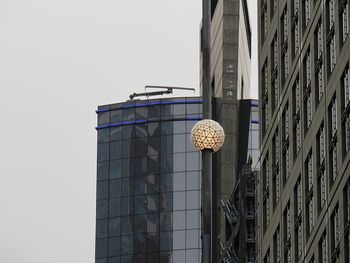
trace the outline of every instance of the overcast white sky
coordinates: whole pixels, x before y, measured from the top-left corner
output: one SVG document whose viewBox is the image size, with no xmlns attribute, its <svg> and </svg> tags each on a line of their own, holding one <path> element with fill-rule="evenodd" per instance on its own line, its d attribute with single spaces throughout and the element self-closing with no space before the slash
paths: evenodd
<svg viewBox="0 0 350 263">
<path fill-rule="evenodd" d="M 135 0 L 131 1 L 111 0 L 0 0 L 0 263 L 94 263 L 96 149 L 95 112 L 97 105 L 126 100 L 130 93 L 143 91 L 144 84 L 169 85 L 199 87 L 199 27 L 201 16 L 201 0 Z M 256 0 L 247 0 L 256 13 Z M 256 29 L 256 21 L 252 20 L 253 31 Z M 257 88 L 257 82 L 254 78 L 253 85 Z M 257 90 L 252 94 L 257 98 Z M 255 13 L 250 18 L 257 18 Z M 253 56 L 257 55 L 254 48 Z"/>
</svg>

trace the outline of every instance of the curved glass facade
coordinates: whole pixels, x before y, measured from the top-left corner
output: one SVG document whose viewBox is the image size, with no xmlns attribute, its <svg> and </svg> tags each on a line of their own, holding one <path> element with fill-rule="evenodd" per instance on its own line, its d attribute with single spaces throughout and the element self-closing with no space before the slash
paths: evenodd
<svg viewBox="0 0 350 263">
<path fill-rule="evenodd" d="M 102 106 L 97 110 L 98 118 L 98 147 L 97 170 L 96 243 L 96 263 L 148 263 L 187 262 L 200 263 L 200 197 L 201 175 L 201 157 L 191 144 L 189 134 L 194 124 L 202 118 L 201 98 L 192 97 L 136 101 Z"/>
</svg>

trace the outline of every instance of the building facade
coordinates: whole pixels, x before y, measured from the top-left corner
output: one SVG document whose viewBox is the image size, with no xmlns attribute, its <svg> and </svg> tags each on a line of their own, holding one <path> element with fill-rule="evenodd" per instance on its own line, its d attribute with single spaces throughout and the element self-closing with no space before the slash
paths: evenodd
<svg viewBox="0 0 350 263">
<path fill-rule="evenodd" d="M 350 183 L 349 178 L 350 107 L 349 62 L 350 53 L 349 22 L 349 0 L 261 0 L 259 4 L 259 85 L 261 145 L 261 169 L 258 188 L 258 262 L 349 262 Z"/>
<path fill-rule="evenodd" d="M 214 221 L 215 228 L 213 233 L 217 237 L 217 241 L 214 245 L 214 249 L 220 251 L 221 244 L 227 242 L 229 234 L 225 233 L 230 230 L 231 226 L 227 223 L 227 219 L 224 212 L 219 205 L 222 201 L 226 203 L 230 199 L 240 171 L 238 167 L 239 139 L 239 114 L 240 100 L 249 98 L 250 92 L 250 72 L 251 32 L 247 4 L 247 0 L 211 0 L 211 11 L 212 15 L 211 22 L 211 82 L 212 94 L 215 99 L 213 103 L 213 118 L 221 124 L 224 129 L 226 134 L 225 143 L 221 149 L 214 157 L 215 190 L 214 203 L 213 207 L 217 207 L 216 214 Z"/>
<path fill-rule="evenodd" d="M 173 98 L 149 100 L 140 100 L 101 106 L 97 109 L 98 119 L 97 194 L 96 217 L 96 263 L 164 263 L 168 262 L 175 263 L 199 263 L 201 254 L 200 230 L 201 226 L 200 213 L 201 165 L 201 155 L 192 146 L 190 140 L 190 132 L 194 124 L 202 118 L 202 99 L 197 97 L 189 98 Z"/>
</svg>

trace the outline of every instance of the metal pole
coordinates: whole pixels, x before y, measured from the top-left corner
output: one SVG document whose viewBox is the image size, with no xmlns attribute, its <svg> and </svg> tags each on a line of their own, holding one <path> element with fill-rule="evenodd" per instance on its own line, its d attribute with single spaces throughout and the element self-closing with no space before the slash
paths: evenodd
<svg viewBox="0 0 350 263">
<path fill-rule="evenodd" d="M 212 195 L 211 191 L 212 179 L 212 153 L 209 149 L 202 151 L 202 196 L 201 200 L 202 214 L 202 263 L 211 263 L 212 251 L 212 203 L 211 199 Z M 211 12 L 211 0 L 202 0 L 202 26 L 201 35 L 202 57 L 202 79 L 203 113 L 204 119 L 212 119 L 212 107 L 211 102 L 212 98 L 210 70 L 210 34 Z"/>
</svg>

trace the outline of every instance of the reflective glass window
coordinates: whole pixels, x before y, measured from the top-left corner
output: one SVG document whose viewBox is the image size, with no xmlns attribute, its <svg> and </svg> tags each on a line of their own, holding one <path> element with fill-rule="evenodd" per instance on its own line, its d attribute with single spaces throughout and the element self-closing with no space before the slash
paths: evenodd
<svg viewBox="0 0 350 263">
<path fill-rule="evenodd" d="M 186 228 L 186 216 L 185 211 L 174 211 L 173 214 L 173 230 L 182 230 Z"/>
<path fill-rule="evenodd" d="M 135 136 L 136 138 L 140 138 L 147 137 L 148 135 L 148 131 L 147 124 L 139 124 L 134 126 L 135 128 Z"/>
<path fill-rule="evenodd" d="M 123 127 L 121 126 L 117 126 L 119 127 L 114 127 L 110 128 L 110 140 L 112 141 L 117 140 L 121 140 L 122 138 L 122 133 Z"/>
<path fill-rule="evenodd" d="M 159 251 L 159 232 L 155 232 L 153 233 L 148 233 L 146 237 L 147 238 L 146 247 L 146 251 L 149 252 Z"/>
<path fill-rule="evenodd" d="M 122 158 L 129 158 L 133 157 L 135 149 L 135 141 L 133 140 L 123 140 L 122 153 Z"/>
<path fill-rule="evenodd" d="M 151 136 L 149 137 L 160 136 L 160 123 L 158 122 L 150 122 L 152 123 L 148 123 L 148 135 Z"/>
<path fill-rule="evenodd" d="M 135 142 L 135 156 L 147 156 L 148 146 L 148 142 L 147 138 L 137 138 Z"/>
<path fill-rule="evenodd" d="M 172 263 L 181 263 L 185 262 L 185 250 L 176 250 L 178 251 L 173 251 Z"/>
<path fill-rule="evenodd" d="M 200 251 L 197 249 L 189 249 L 191 250 L 186 250 L 186 262 L 197 263 L 201 262 L 199 261 L 200 255 Z"/>
<path fill-rule="evenodd" d="M 103 239 L 96 239 L 95 250 L 95 254 L 96 258 L 105 257 L 107 256 L 107 239 L 105 238 Z"/>
<path fill-rule="evenodd" d="M 148 174 L 152 175 L 153 174 L 160 174 L 160 159 L 159 155 L 152 155 L 148 156 Z"/>
<path fill-rule="evenodd" d="M 98 114 L 98 125 L 101 125 L 106 124 L 110 122 L 110 113 L 108 110 L 107 112 L 103 112 Z"/>
<path fill-rule="evenodd" d="M 190 136 L 186 134 L 176 134 L 178 135 L 173 135 L 173 152 L 176 153 L 185 152 L 186 150 L 186 136 Z"/>
<path fill-rule="evenodd" d="M 162 211 L 172 211 L 173 209 L 173 193 L 165 193 L 161 194 L 161 203 L 160 207 Z"/>
<path fill-rule="evenodd" d="M 148 159 L 146 155 L 145 156 L 137 158 L 134 159 L 135 165 L 134 170 L 135 168 L 135 176 L 142 175 L 146 175 L 147 173 Z"/>
<path fill-rule="evenodd" d="M 122 236 L 121 239 L 121 254 L 124 255 L 133 254 L 133 249 L 134 251 L 133 244 L 133 236 L 131 235 L 127 236 Z M 124 262 L 129 262 L 133 263 L 131 257 L 131 261 L 128 261 L 129 259 L 125 258 L 124 261 Z M 127 259 L 127 261 L 125 261 L 125 259 Z M 123 263 L 123 260 L 122 261 Z"/>
<path fill-rule="evenodd" d="M 173 213 L 171 212 L 161 212 L 160 215 L 160 230 L 163 231 L 168 231 L 173 229 Z"/>
<path fill-rule="evenodd" d="M 146 251 L 146 238 L 145 234 L 141 233 L 142 234 L 138 234 L 134 235 L 134 252 L 137 253 L 145 253 Z M 142 255 L 140 256 L 144 258 L 144 256 Z"/>
<path fill-rule="evenodd" d="M 109 158 L 109 143 L 100 143 L 102 144 L 98 144 L 98 161 L 107 161 Z"/>
<path fill-rule="evenodd" d="M 186 161 L 185 158 L 185 154 L 181 153 L 177 154 L 174 154 L 173 157 L 173 170 L 174 172 L 178 172 L 185 171 L 186 167 L 185 165 Z"/>
<path fill-rule="evenodd" d="M 122 197 L 121 201 L 122 205 L 122 216 L 125 216 L 134 214 L 134 197 L 132 196 L 128 196 L 130 197 Z"/>
<path fill-rule="evenodd" d="M 111 160 L 120 159 L 122 156 L 122 141 L 115 141 L 110 143 L 110 158 Z"/>
<path fill-rule="evenodd" d="M 180 231 L 173 231 L 173 249 L 177 250 L 180 249 L 185 249 L 186 233 L 186 231 L 182 230 Z"/>
<path fill-rule="evenodd" d="M 160 117 L 160 105 L 155 105 L 148 107 L 148 118 L 156 118 Z"/>
<path fill-rule="evenodd" d="M 171 121 L 165 121 L 161 123 L 161 134 L 164 135 L 168 135 L 173 134 L 173 122 Z"/>
<path fill-rule="evenodd" d="M 114 160 L 116 161 L 111 161 L 110 164 L 110 179 L 113 179 L 120 178 L 122 173 L 122 164 L 121 160 Z"/>
<path fill-rule="evenodd" d="M 173 149 L 174 145 L 173 147 L 173 135 L 169 135 L 167 136 L 162 136 L 161 139 L 161 146 L 162 152 L 161 152 L 162 154 L 173 153 L 174 150 Z"/>
<path fill-rule="evenodd" d="M 109 217 L 117 217 L 121 216 L 121 198 L 118 198 L 114 199 L 109 199 Z"/>
<path fill-rule="evenodd" d="M 173 126 L 174 128 L 173 132 L 174 134 L 178 134 L 185 133 L 186 131 L 186 121 L 175 121 Z"/>
<path fill-rule="evenodd" d="M 110 218 L 109 221 L 109 236 L 119 236 L 121 232 L 121 218 L 119 217 L 115 218 Z"/>
<path fill-rule="evenodd" d="M 123 138 L 124 140 L 129 139 L 133 137 L 134 137 L 134 126 L 132 125 L 124 125 L 123 127 L 122 125 L 123 131 L 122 130 L 123 136 Z"/>
<path fill-rule="evenodd" d="M 147 214 L 147 232 L 158 232 L 159 230 L 159 213 L 149 213 L 151 214 Z"/>
<path fill-rule="evenodd" d="M 163 251 L 172 250 L 173 246 L 173 238 L 172 231 L 168 231 L 170 232 L 161 232 L 160 235 L 160 250 Z"/>
<path fill-rule="evenodd" d="M 147 177 L 147 193 L 159 193 L 160 189 L 160 175 L 150 174 Z"/>
<path fill-rule="evenodd" d="M 190 153 L 186 153 L 186 170 L 188 171 L 195 170 L 199 170 L 200 168 L 200 154 L 197 152 L 192 152 Z"/>
<path fill-rule="evenodd" d="M 173 116 L 174 114 L 173 115 L 174 111 L 174 105 L 162 105 L 161 108 L 161 115 L 165 117 L 169 116 Z"/>
<path fill-rule="evenodd" d="M 186 229 L 196 229 L 200 227 L 200 210 L 187 210 L 186 213 Z"/>
<path fill-rule="evenodd" d="M 196 190 L 200 189 L 200 172 L 196 171 L 192 171 L 194 172 L 187 172 L 186 175 L 186 190 Z"/>
<path fill-rule="evenodd" d="M 108 234 L 108 220 L 98 220 L 96 223 L 96 238 L 106 238 Z"/>
<path fill-rule="evenodd" d="M 108 197 L 108 181 L 101 181 L 97 183 L 97 192 L 96 196 L 97 200 L 107 199 Z"/>
<path fill-rule="evenodd" d="M 184 116 L 186 113 L 186 105 L 184 104 L 175 104 L 174 107 L 174 115 L 177 116 Z"/>
<path fill-rule="evenodd" d="M 121 230 L 121 235 L 129 235 L 133 234 L 134 224 L 134 217 L 132 216 L 125 216 L 121 218 L 122 227 Z"/>
<path fill-rule="evenodd" d="M 182 172 L 181 173 L 177 173 L 173 174 L 173 191 L 182 191 L 186 190 L 186 173 Z"/>
<path fill-rule="evenodd" d="M 199 209 L 200 207 L 200 201 L 199 196 L 200 198 L 200 192 L 198 191 L 187 191 L 186 194 L 186 208 L 189 209 Z"/>
<path fill-rule="evenodd" d="M 97 179 L 98 181 L 102 180 L 106 180 L 108 179 L 109 167 L 109 162 L 98 162 L 97 167 Z"/>
<path fill-rule="evenodd" d="M 199 248 L 199 247 L 200 239 L 199 241 L 200 235 L 199 230 L 187 230 L 186 233 L 186 248 Z"/>
<path fill-rule="evenodd" d="M 134 178 L 125 177 L 121 179 L 121 184 L 122 196 L 129 196 L 134 194 Z"/>
<path fill-rule="evenodd" d="M 186 204 L 185 199 L 186 201 L 185 195 L 186 197 L 186 192 L 182 191 L 180 192 L 173 192 L 173 210 L 185 210 L 185 206 Z"/>
<path fill-rule="evenodd" d="M 123 121 L 130 121 L 135 119 L 135 108 L 130 108 L 126 109 L 123 109 Z"/>
<path fill-rule="evenodd" d="M 187 111 L 187 115 L 198 114 L 200 112 L 199 109 L 199 104 L 188 104 L 186 105 Z"/>
<path fill-rule="evenodd" d="M 147 210 L 147 200 L 145 195 L 137 195 L 139 196 L 135 196 L 135 214 L 145 214 Z"/>
<path fill-rule="evenodd" d="M 109 140 L 109 129 L 107 128 L 103 128 L 105 129 L 99 129 L 98 132 L 98 143 L 108 142 Z"/>
<path fill-rule="evenodd" d="M 120 162 L 122 162 L 122 177 L 127 177 L 134 176 L 134 160 L 132 159 L 124 159 Z"/>
<path fill-rule="evenodd" d="M 99 200 L 101 201 L 97 201 L 96 208 L 96 219 L 100 219 L 107 218 L 108 216 L 108 200 Z"/>
<path fill-rule="evenodd" d="M 148 115 L 148 108 L 146 107 L 136 107 L 136 119 L 147 119 Z"/>
<path fill-rule="evenodd" d="M 113 238 L 109 238 L 108 243 L 108 256 L 119 256 L 120 254 L 120 237 L 111 237 Z"/>
<path fill-rule="evenodd" d="M 151 155 L 160 154 L 161 144 L 161 137 L 149 137 L 148 142 L 148 155 Z"/>
<path fill-rule="evenodd" d="M 111 113 L 111 123 L 121 122 L 122 120 L 122 110 L 120 109 L 116 110 L 112 110 Z"/>
<path fill-rule="evenodd" d="M 142 214 L 139 214 L 134 216 L 134 233 L 142 233 L 146 232 L 146 228 L 147 224 L 146 215 Z M 142 251 L 136 251 L 138 253 Z"/>
<path fill-rule="evenodd" d="M 110 180 L 109 193 L 110 198 L 114 198 L 122 196 L 121 195 L 121 179 L 112 179 L 114 180 Z"/>
<path fill-rule="evenodd" d="M 159 212 L 159 194 L 148 194 L 147 197 L 147 211 L 150 212 Z"/>
</svg>

